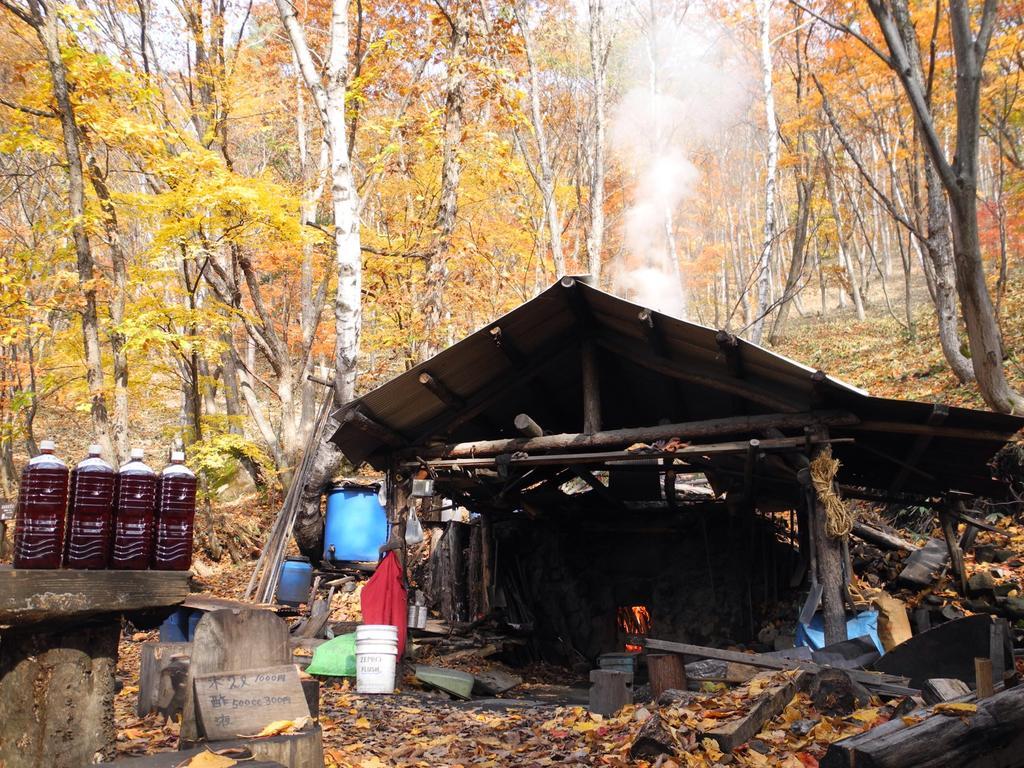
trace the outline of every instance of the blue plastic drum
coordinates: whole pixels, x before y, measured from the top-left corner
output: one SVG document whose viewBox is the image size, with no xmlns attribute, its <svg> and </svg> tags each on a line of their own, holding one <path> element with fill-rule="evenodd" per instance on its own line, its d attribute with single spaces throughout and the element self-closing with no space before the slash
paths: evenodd
<svg viewBox="0 0 1024 768">
<path fill-rule="evenodd" d="M 379 501 L 377 491 L 373 487 L 345 485 L 334 487 L 328 492 L 324 544 L 324 559 L 329 562 L 377 562 L 379 558 L 379 548 L 387 542 L 388 528 L 386 511 Z"/>
<path fill-rule="evenodd" d="M 288 556 L 281 566 L 280 577 L 277 592 L 277 599 L 280 604 L 295 606 L 308 601 L 312 582 L 313 568 L 308 558 L 300 556 Z"/>
</svg>

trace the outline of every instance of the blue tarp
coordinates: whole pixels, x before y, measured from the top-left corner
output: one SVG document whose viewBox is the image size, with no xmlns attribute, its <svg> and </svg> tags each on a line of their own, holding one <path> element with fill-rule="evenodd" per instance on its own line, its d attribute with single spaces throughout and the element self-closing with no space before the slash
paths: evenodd
<svg viewBox="0 0 1024 768">
<path fill-rule="evenodd" d="M 847 620 L 847 630 L 848 640 L 853 638 L 869 636 L 881 655 L 885 651 L 878 637 L 877 630 L 878 611 L 865 611 Z M 823 616 L 820 612 L 815 614 L 809 624 L 798 623 L 797 627 L 795 645 L 800 646 L 807 646 L 814 650 L 821 650 L 825 645 Z"/>
</svg>

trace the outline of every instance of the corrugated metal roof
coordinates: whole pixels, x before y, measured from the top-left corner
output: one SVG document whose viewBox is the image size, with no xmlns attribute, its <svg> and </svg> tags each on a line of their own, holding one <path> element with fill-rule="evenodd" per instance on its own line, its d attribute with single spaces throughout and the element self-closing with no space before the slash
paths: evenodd
<svg viewBox="0 0 1024 768">
<path fill-rule="evenodd" d="M 601 385 L 602 427 L 611 429 L 717 418 L 743 413 L 799 412 L 840 407 L 856 414 L 867 426 L 878 422 L 911 424 L 910 431 L 896 432 L 866 428 L 833 430 L 834 434 L 854 436 L 858 443 L 836 449 L 845 466 L 840 480 L 886 489 L 900 476 L 904 488 L 992 490 L 986 464 L 1003 442 L 1024 425 L 1024 418 L 951 407 L 943 416 L 941 427 L 971 429 L 987 435 L 972 440 L 937 436 L 925 440 L 913 430 L 936 420 L 932 404 L 871 397 L 864 391 L 739 338 L 732 346 L 711 328 L 652 311 L 649 322 L 641 319 L 643 307 L 568 278 L 436 355 L 344 407 L 343 411 L 357 410 L 413 446 L 435 439 L 449 442 L 517 436 L 512 423 L 517 413 L 529 413 L 549 432 L 580 432 L 582 424 L 579 348 L 586 337 L 597 344 Z M 344 421 L 332 439 L 350 461 L 383 467 L 394 442 Z M 427 372 L 447 391 L 447 404 L 419 380 Z M 918 471 L 904 471 L 900 463 L 913 452 Z"/>
</svg>

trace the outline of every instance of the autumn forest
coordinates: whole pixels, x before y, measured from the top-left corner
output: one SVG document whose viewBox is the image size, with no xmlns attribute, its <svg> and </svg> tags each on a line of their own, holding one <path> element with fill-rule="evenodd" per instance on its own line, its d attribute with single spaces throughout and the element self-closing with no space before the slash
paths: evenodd
<svg viewBox="0 0 1024 768">
<path fill-rule="evenodd" d="M 90 441 L 123 462 L 133 444 L 184 445 L 192 465 L 217 484 L 242 467 L 261 483 L 289 476 L 325 395 L 341 404 L 424 359 L 570 273 L 640 304 L 737 334 L 882 394 L 963 402 L 1004 412 L 1024 411 L 1024 215 L 1024 5 L 1018 0 L 723 0 L 76 0 L 0 0 L 0 495 L 12 489 L 19 466 L 43 438 L 57 436 L 74 456 Z"/>
</svg>

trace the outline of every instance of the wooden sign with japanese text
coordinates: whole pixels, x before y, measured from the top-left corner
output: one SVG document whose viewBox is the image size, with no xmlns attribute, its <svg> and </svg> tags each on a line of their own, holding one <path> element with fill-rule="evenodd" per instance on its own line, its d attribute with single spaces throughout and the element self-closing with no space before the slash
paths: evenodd
<svg viewBox="0 0 1024 768">
<path fill-rule="evenodd" d="M 295 665 L 283 665 L 272 667 L 199 675 L 194 678 L 194 691 L 198 709 L 201 730 L 210 741 L 256 735 L 271 722 L 296 719 L 310 715 L 299 678 L 298 669 Z"/>
</svg>

